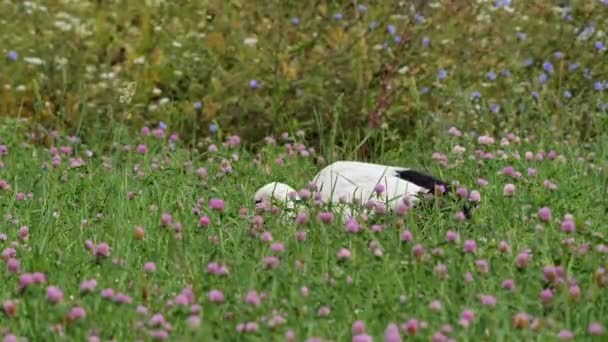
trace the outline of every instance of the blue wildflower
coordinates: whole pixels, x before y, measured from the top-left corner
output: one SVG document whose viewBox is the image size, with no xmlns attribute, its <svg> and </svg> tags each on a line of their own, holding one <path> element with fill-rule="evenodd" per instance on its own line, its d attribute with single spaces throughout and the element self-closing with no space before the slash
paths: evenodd
<svg viewBox="0 0 608 342">
<path fill-rule="evenodd" d="M 487 73 L 487 77 L 490 81 L 494 81 L 495 80 L 497 76 L 495 72 L 493 71 L 491 71 Z"/>
<path fill-rule="evenodd" d="M 595 44 L 595 47 L 597 50 L 602 52 L 606 50 L 606 48 L 603 42 L 599 41 L 598 40 Z"/>
<path fill-rule="evenodd" d="M 422 89 L 421 87 L 421 94 L 426 94 L 431 90 L 427 87 L 423 87 Z"/>
<path fill-rule="evenodd" d="M 490 108 L 492 112 L 496 114 L 499 113 L 501 108 L 500 105 L 496 104 L 497 103 L 492 103 L 491 105 L 490 103 Z"/>
<path fill-rule="evenodd" d="M 447 76 L 447 71 L 443 68 L 439 70 L 438 75 L 439 76 L 437 76 L 439 80 L 442 80 L 446 78 Z"/>
<path fill-rule="evenodd" d="M 366 12 L 368 8 L 367 7 L 366 5 L 360 4 L 358 6 L 358 10 L 361 12 Z"/>
<path fill-rule="evenodd" d="M 371 21 L 368 26 L 369 26 L 370 31 L 371 30 L 375 29 L 378 25 L 379 24 L 375 21 Z"/>
<path fill-rule="evenodd" d="M 291 20 L 292 24 L 295 25 L 299 25 L 300 21 L 301 20 L 297 17 L 293 17 Z"/>
<path fill-rule="evenodd" d="M 333 17 L 334 17 L 335 20 L 339 20 L 338 21 L 343 19 L 343 15 L 340 13 L 335 13 Z"/>
<path fill-rule="evenodd" d="M 554 73 L 554 68 L 551 62 L 549 61 L 547 61 L 543 63 L 543 69 L 549 73 L 552 74 Z"/>
<path fill-rule="evenodd" d="M 165 122 L 161 121 L 159 123 L 159 128 L 162 130 L 166 130 L 167 128 L 167 126 Z"/>
<path fill-rule="evenodd" d="M 209 129 L 211 133 L 216 133 L 218 131 L 218 127 L 217 125 L 213 123 L 213 125 L 212 123 L 209 127 Z"/>
<path fill-rule="evenodd" d="M 565 90 L 567 91 L 564 91 L 564 97 L 568 99 L 572 98 L 572 94 L 569 90 Z"/>
<path fill-rule="evenodd" d="M 539 83 L 542 84 L 546 83 L 548 79 L 548 77 L 545 73 L 541 73 L 539 77 Z"/>
<path fill-rule="evenodd" d="M 602 91 L 604 88 L 604 86 L 602 82 L 600 81 L 598 81 L 594 83 L 594 89 L 597 91 Z"/>
<path fill-rule="evenodd" d="M 511 76 L 511 72 L 507 69 L 503 69 L 502 71 L 502 75 L 505 77 L 509 77 Z"/>
<path fill-rule="evenodd" d="M 540 99 L 539 98 L 539 96 L 538 92 L 534 91 L 532 91 L 531 94 L 532 98 L 536 100 Z"/>
<path fill-rule="evenodd" d="M 529 66 L 533 65 L 534 61 L 534 59 L 533 58 L 529 58 L 524 61 L 524 65 L 525 67 L 529 67 Z"/>
<path fill-rule="evenodd" d="M 396 32 L 396 27 L 393 25 L 391 24 L 387 26 L 387 31 L 390 35 L 394 35 Z"/>
<path fill-rule="evenodd" d="M 558 51 L 554 53 L 554 57 L 557 59 L 562 59 L 564 55 L 563 52 L 559 51 Z"/>
<path fill-rule="evenodd" d="M 260 87 L 260 83 L 256 80 L 254 79 L 249 82 L 249 87 L 252 89 L 258 89 Z"/>
<path fill-rule="evenodd" d="M 527 34 L 523 32 L 519 32 L 518 34 L 517 32 L 517 36 L 521 41 L 522 39 L 522 41 L 527 39 Z"/>
<path fill-rule="evenodd" d="M 512 0 L 495 0 L 494 6 L 495 8 L 508 7 L 512 4 Z"/>
<path fill-rule="evenodd" d="M 428 47 L 430 43 L 430 38 L 425 36 L 422 40 L 422 44 L 424 47 Z"/>
<path fill-rule="evenodd" d="M 7 56 L 9 60 L 14 61 L 18 60 L 19 56 L 19 55 L 16 51 L 10 50 L 12 51 L 9 51 Z"/>
<path fill-rule="evenodd" d="M 480 92 L 476 91 L 473 91 L 470 96 L 470 99 L 473 100 L 481 98 L 481 96 Z"/>
<path fill-rule="evenodd" d="M 194 103 L 194 107 L 197 111 L 198 110 L 202 108 L 202 102 L 198 101 Z"/>
<path fill-rule="evenodd" d="M 570 72 L 577 70 L 579 68 L 579 64 L 577 63 L 571 63 L 568 68 Z"/>
</svg>

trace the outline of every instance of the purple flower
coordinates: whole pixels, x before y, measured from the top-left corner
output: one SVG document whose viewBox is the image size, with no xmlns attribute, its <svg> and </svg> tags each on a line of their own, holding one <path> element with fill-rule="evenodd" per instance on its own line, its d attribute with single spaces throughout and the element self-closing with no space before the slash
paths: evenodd
<svg viewBox="0 0 608 342">
<path fill-rule="evenodd" d="M 523 64 L 524 64 L 525 67 L 529 67 L 529 66 L 533 65 L 534 61 L 534 59 L 533 58 L 529 58 L 525 60 Z"/>
<path fill-rule="evenodd" d="M 19 55 L 16 51 L 10 50 L 7 56 L 9 60 L 13 61 L 17 61 L 19 57 Z"/>
<path fill-rule="evenodd" d="M 362 4 L 359 4 L 358 6 L 358 10 L 361 12 L 366 12 L 367 10 L 367 6 Z"/>
<path fill-rule="evenodd" d="M 503 69 L 502 71 L 502 75 L 505 77 L 509 77 L 511 76 L 511 72 L 507 69 Z"/>
<path fill-rule="evenodd" d="M 68 318 L 72 321 L 73 321 L 85 318 L 86 316 L 86 311 L 84 308 L 80 307 L 75 307 L 71 309 L 68 315 Z"/>
<path fill-rule="evenodd" d="M 258 81 L 254 79 L 249 82 L 249 87 L 252 89 L 257 89 L 261 86 L 260 85 L 259 81 Z"/>
<path fill-rule="evenodd" d="M 564 55 L 563 52 L 559 51 L 558 51 L 554 53 L 554 57 L 557 59 L 562 59 Z"/>
<path fill-rule="evenodd" d="M 202 102 L 200 101 L 198 101 L 194 103 L 194 107 L 196 110 L 200 110 L 202 107 Z"/>
<path fill-rule="evenodd" d="M 212 133 L 216 133 L 218 131 L 218 127 L 217 124 L 211 124 L 209 127 L 210 132 Z"/>
<path fill-rule="evenodd" d="M 471 93 L 470 98 L 472 100 L 478 99 L 482 97 L 481 96 L 480 92 L 476 91 L 475 91 Z"/>
<path fill-rule="evenodd" d="M 437 76 L 439 80 L 442 80 L 446 78 L 447 76 L 447 71 L 443 68 L 439 70 L 438 75 L 439 76 Z"/>
<path fill-rule="evenodd" d="M 577 70 L 579 68 L 579 64 L 577 63 L 571 63 L 568 68 L 570 72 Z"/>
<path fill-rule="evenodd" d="M 522 32 L 518 32 L 520 33 L 517 33 L 517 37 L 521 40 L 522 40 L 522 41 L 527 39 L 527 34 Z"/>
<path fill-rule="evenodd" d="M 56 304 L 62 301 L 64 297 L 63 292 L 58 288 L 54 286 L 49 286 L 47 289 L 47 299 L 51 302 L 55 304 Z"/>
<path fill-rule="evenodd" d="M 387 32 L 391 35 L 395 35 L 396 33 L 396 27 L 394 25 L 390 24 L 387 28 Z"/>
<path fill-rule="evenodd" d="M 512 1 L 513 0 L 495 0 L 494 7 L 495 5 L 495 8 L 507 7 L 511 5 Z"/>
<path fill-rule="evenodd" d="M 393 323 L 392 323 L 386 328 L 385 332 L 384 337 L 385 342 L 401 342 L 402 340 L 399 329 L 397 325 Z"/>
<path fill-rule="evenodd" d="M 322 212 L 318 214 L 318 217 L 320 221 L 327 224 L 333 222 L 334 216 L 332 212 Z"/>
<path fill-rule="evenodd" d="M 495 72 L 493 71 L 491 71 L 487 73 L 487 77 L 490 81 L 494 81 L 495 80 L 497 76 Z"/>
<path fill-rule="evenodd" d="M 536 100 L 540 99 L 539 98 L 539 96 L 538 92 L 534 91 L 532 91 L 531 94 L 532 98 Z"/>
<path fill-rule="evenodd" d="M 599 51 L 602 52 L 606 50 L 606 48 L 603 42 L 599 41 L 598 40 L 595 44 L 595 48 Z"/>
<path fill-rule="evenodd" d="M 136 149 L 137 153 L 144 154 L 146 154 L 148 151 L 148 147 L 144 144 L 139 144 Z"/>
<path fill-rule="evenodd" d="M 411 242 L 413 239 L 413 234 L 408 230 L 404 230 L 401 234 L 400 240 L 403 242 Z"/>
<path fill-rule="evenodd" d="M 225 208 L 225 203 L 222 199 L 216 198 L 211 198 L 208 203 L 208 204 L 210 208 L 219 212 L 223 212 Z"/>
<path fill-rule="evenodd" d="M 334 19 L 338 21 L 343 19 L 343 15 L 340 13 L 335 13 L 333 17 L 334 17 Z"/>
<path fill-rule="evenodd" d="M 588 329 L 588 333 L 593 336 L 601 336 L 605 333 L 606 329 L 605 328 L 601 323 L 597 322 L 592 322 L 594 323 L 589 324 Z"/>
<path fill-rule="evenodd" d="M 497 103 L 492 103 L 490 106 L 491 111 L 496 114 L 499 113 L 501 108 L 500 105 L 496 104 Z"/>
<path fill-rule="evenodd" d="M 428 47 L 430 43 L 430 38 L 425 36 L 425 37 L 422 38 L 422 44 L 424 47 Z"/>
<path fill-rule="evenodd" d="M 291 20 L 292 24 L 295 25 L 299 25 L 300 21 L 301 20 L 297 17 L 293 17 Z"/>
<path fill-rule="evenodd" d="M 602 91 L 604 88 L 604 86 L 602 82 L 600 81 L 596 81 L 594 85 L 594 89 L 597 91 Z"/>
<path fill-rule="evenodd" d="M 553 74 L 554 72 L 554 68 L 551 62 L 549 61 L 547 61 L 543 63 L 543 69 L 549 73 L 549 74 Z"/>
<path fill-rule="evenodd" d="M 567 330 L 561 330 L 558 334 L 558 338 L 562 340 L 570 340 L 574 338 L 574 334 L 571 331 Z"/>
<path fill-rule="evenodd" d="M 225 300 L 224 294 L 220 291 L 215 289 L 212 290 L 208 292 L 208 300 L 214 303 L 223 303 Z"/>
<path fill-rule="evenodd" d="M 95 289 L 97 285 L 97 281 L 94 279 L 90 279 L 88 280 L 84 280 L 80 285 L 80 292 L 83 293 L 87 293 L 91 292 Z"/>
<path fill-rule="evenodd" d="M 455 242 L 457 241 L 459 237 L 457 232 L 450 230 L 446 232 L 446 241 L 451 242 Z"/>
<path fill-rule="evenodd" d="M 540 220 L 546 222 L 550 222 L 552 219 L 552 213 L 551 209 L 547 207 L 543 207 L 538 210 L 538 216 Z"/>
<path fill-rule="evenodd" d="M 547 82 L 548 78 L 547 74 L 543 73 L 541 73 L 539 77 L 539 84 L 541 84 L 541 85 Z"/>
<path fill-rule="evenodd" d="M 369 28 L 371 30 L 375 29 L 378 25 L 379 24 L 375 21 L 372 21 L 371 23 L 370 21 Z"/>
<path fill-rule="evenodd" d="M 466 240 L 463 245 L 463 249 L 465 253 L 475 253 L 477 249 L 476 241 L 474 240 Z"/>
<path fill-rule="evenodd" d="M 159 129 L 163 130 L 163 131 L 167 129 L 167 126 L 165 122 L 161 121 L 160 121 L 158 126 L 159 128 Z"/>
</svg>

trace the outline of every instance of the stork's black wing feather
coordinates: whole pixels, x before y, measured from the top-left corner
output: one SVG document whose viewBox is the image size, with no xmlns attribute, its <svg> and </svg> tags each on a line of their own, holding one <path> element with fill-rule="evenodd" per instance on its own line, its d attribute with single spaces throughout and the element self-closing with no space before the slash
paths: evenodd
<svg viewBox="0 0 608 342">
<path fill-rule="evenodd" d="M 434 194 L 436 186 L 443 186 L 446 194 L 451 192 L 451 185 L 444 181 L 438 179 L 430 175 L 419 172 L 414 170 L 409 169 L 407 170 L 402 170 L 396 171 L 396 176 L 399 178 L 414 184 L 420 187 L 424 188 L 428 190 Z M 464 213 L 466 218 L 470 220 L 471 214 L 471 209 L 466 201 L 462 206 L 463 213 Z"/>
<path fill-rule="evenodd" d="M 449 190 L 449 184 L 434 177 L 414 170 L 409 169 L 407 170 L 400 170 L 396 172 L 397 177 L 433 192 L 436 186 L 442 185 L 447 193 Z"/>
</svg>

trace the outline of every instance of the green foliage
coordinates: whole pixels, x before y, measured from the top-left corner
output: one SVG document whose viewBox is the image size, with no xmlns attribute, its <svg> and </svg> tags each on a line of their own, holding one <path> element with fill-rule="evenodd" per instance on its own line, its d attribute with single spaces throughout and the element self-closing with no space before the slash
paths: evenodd
<svg viewBox="0 0 608 342">
<path fill-rule="evenodd" d="M 606 125 L 605 96 L 595 96 L 594 84 L 606 73 L 605 53 L 595 49 L 594 44 L 602 39 L 599 29 L 606 23 L 608 8 L 600 1 L 572 1 L 568 13 L 546 0 L 514 1 L 514 9 L 495 8 L 494 1 L 398 1 L 369 2 L 364 12 L 350 2 L 246 1 L 79 1 L 1 2 L 0 7 L 2 53 L 18 52 L 19 60 L 6 62 L 0 69 L 0 80 L 4 85 L 0 110 L 3 116 L 28 116 L 49 128 L 67 128 L 89 132 L 102 129 L 112 119 L 133 127 L 165 120 L 178 124 L 181 135 L 192 139 L 202 134 L 213 120 L 226 130 L 240 133 L 249 141 L 280 130 L 304 128 L 317 134 L 319 119 L 329 128 L 337 119 L 335 99 L 343 97 L 339 128 L 360 140 L 369 135 L 368 126 L 387 128 L 401 135 L 434 134 L 454 124 L 468 130 L 493 133 L 509 128 L 536 134 L 549 132 L 577 140 L 592 140 Z M 120 103 L 121 90 L 131 81 L 138 85 L 130 103 Z M 551 61 L 554 68 L 547 84 L 538 83 L 544 61 Z M 588 39 L 577 39 L 581 31 L 593 23 L 597 29 Z M 25 63 L 25 57 L 41 58 L 43 65 Z M 473 91 L 482 93 L 479 101 L 469 100 Z M 438 80 L 439 69 L 447 70 L 447 79 Z M 259 90 L 248 87 L 252 79 L 260 83 Z M 581 65 L 575 73 L 568 70 L 572 62 Z M 492 70 L 499 77 L 491 82 L 486 76 Z M 501 105 L 498 115 L 490 110 L 491 104 Z M 528 57 L 536 60 L 531 67 L 523 66 Z M 568 100 L 563 94 L 568 89 L 574 96 Z M 512 76 L 501 77 L 502 70 L 508 70 Z M 388 31 L 388 24 L 396 28 L 393 36 Z M 431 43 L 426 48 L 422 42 L 426 36 Z M 533 90 L 540 95 L 537 101 L 531 97 Z M 203 104 L 199 111 L 193 105 L 199 101 Z M 517 33 L 525 33 L 528 38 L 521 40 Z M 397 44 L 394 37 L 401 37 L 403 44 Z M 553 55 L 559 51 L 564 55 L 559 59 Z"/>
</svg>

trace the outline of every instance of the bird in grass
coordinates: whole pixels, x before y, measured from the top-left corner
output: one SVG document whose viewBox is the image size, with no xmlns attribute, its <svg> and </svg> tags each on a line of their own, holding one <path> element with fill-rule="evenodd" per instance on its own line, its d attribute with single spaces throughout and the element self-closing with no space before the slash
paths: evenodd
<svg viewBox="0 0 608 342">
<path fill-rule="evenodd" d="M 394 211 L 403 203 L 413 206 L 421 197 L 434 194 L 439 191 L 445 194 L 451 191 L 451 186 L 446 182 L 424 173 L 408 168 L 353 161 L 337 161 L 323 168 L 313 179 L 314 185 L 320 196 L 320 200 L 326 203 L 351 203 L 357 206 L 363 206 L 371 200 L 373 200 L 387 204 L 389 209 Z M 300 198 L 295 189 L 285 183 L 273 182 L 262 187 L 255 193 L 254 198 L 256 205 L 270 203 L 273 199 L 283 203 L 287 209 L 293 209 Z M 466 205 L 462 208 L 466 217 L 470 219 L 470 209 Z M 353 213 L 351 208 L 345 211 L 343 219 L 348 219 Z"/>
</svg>

